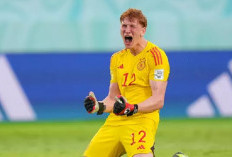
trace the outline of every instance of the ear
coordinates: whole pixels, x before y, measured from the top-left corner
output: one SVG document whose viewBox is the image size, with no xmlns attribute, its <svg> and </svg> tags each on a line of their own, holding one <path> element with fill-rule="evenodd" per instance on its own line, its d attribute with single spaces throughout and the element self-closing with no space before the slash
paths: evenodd
<svg viewBox="0 0 232 157">
<path fill-rule="evenodd" d="M 143 27 L 141 31 L 141 37 L 143 37 L 145 35 L 146 31 L 146 27 Z"/>
</svg>

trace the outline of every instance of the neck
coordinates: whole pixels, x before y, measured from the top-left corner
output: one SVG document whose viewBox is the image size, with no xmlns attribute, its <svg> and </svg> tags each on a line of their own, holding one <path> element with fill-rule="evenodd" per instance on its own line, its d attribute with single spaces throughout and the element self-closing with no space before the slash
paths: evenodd
<svg viewBox="0 0 232 157">
<path fill-rule="evenodd" d="M 145 40 L 144 38 L 141 40 L 142 41 L 137 44 L 132 48 L 130 48 L 131 53 L 136 56 L 137 55 L 144 50 L 147 44 L 147 40 Z"/>
</svg>

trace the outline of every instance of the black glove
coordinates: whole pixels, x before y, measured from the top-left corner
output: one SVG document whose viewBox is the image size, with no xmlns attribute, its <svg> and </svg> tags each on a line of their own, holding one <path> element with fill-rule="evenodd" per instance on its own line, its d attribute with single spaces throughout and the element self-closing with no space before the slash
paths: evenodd
<svg viewBox="0 0 232 157">
<path fill-rule="evenodd" d="M 93 113 L 97 112 L 97 116 L 98 115 L 104 114 L 103 113 L 105 109 L 105 106 L 103 102 L 98 102 L 93 92 L 90 92 L 88 96 L 86 97 L 84 101 L 84 105 L 88 113 Z"/>
<path fill-rule="evenodd" d="M 117 115 L 124 115 L 131 116 L 136 113 L 138 112 L 138 105 L 136 104 L 132 105 L 132 104 L 127 103 L 126 99 L 122 96 L 116 96 L 115 98 L 116 102 L 114 103 L 113 112 Z"/>
</svg>

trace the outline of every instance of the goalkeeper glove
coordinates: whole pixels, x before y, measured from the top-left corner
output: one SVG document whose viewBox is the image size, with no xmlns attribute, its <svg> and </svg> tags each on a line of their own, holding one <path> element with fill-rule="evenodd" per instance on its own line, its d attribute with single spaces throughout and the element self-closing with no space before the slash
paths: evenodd
<svg viewBox="0 0 232 157">
<path fill-rule="evenodd" d="M 98 102 L 93 92 L 90 92 L 88 96 L 86 97 L 84 101 L 84 105 L 88 113 L 93 113 L 97 112 L 97 116 L 98 115 L 104 114 L 103 113 L 106 107 L 103 102 Z"/>
<path fill-rule="evenodd" d="M 113 112 L 117 115 L 124 115 L 131 116 L 136 113 L 138 112 L 138 105 L 136 104 L 133 105 L 126 102 L 128 101 L 122 96 L 116 96 L 115 98 L 116 102 L 114 103 Z"/>
</svg>

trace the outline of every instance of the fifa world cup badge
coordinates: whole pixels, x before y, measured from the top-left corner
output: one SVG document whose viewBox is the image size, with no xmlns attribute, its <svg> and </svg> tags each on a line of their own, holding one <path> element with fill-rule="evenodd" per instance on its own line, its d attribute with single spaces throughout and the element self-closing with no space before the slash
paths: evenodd
<svg viewBox="0 0 232 157">
<path fill-rule="evenodd" d="M 137 65 L 137 69 L 140 71 L 144 69 L 146 65 L 145 63 L 146 59 L 144 58 L 142 59 L 140 59 L 140 61 Z"/>
<path fill-rule="evenodd" d="M 163 80 L 164 78 L 164 69 L 155 69 L 154 75 L 155 77 L 155 79 L 159 80 Z"/>
</svg>

